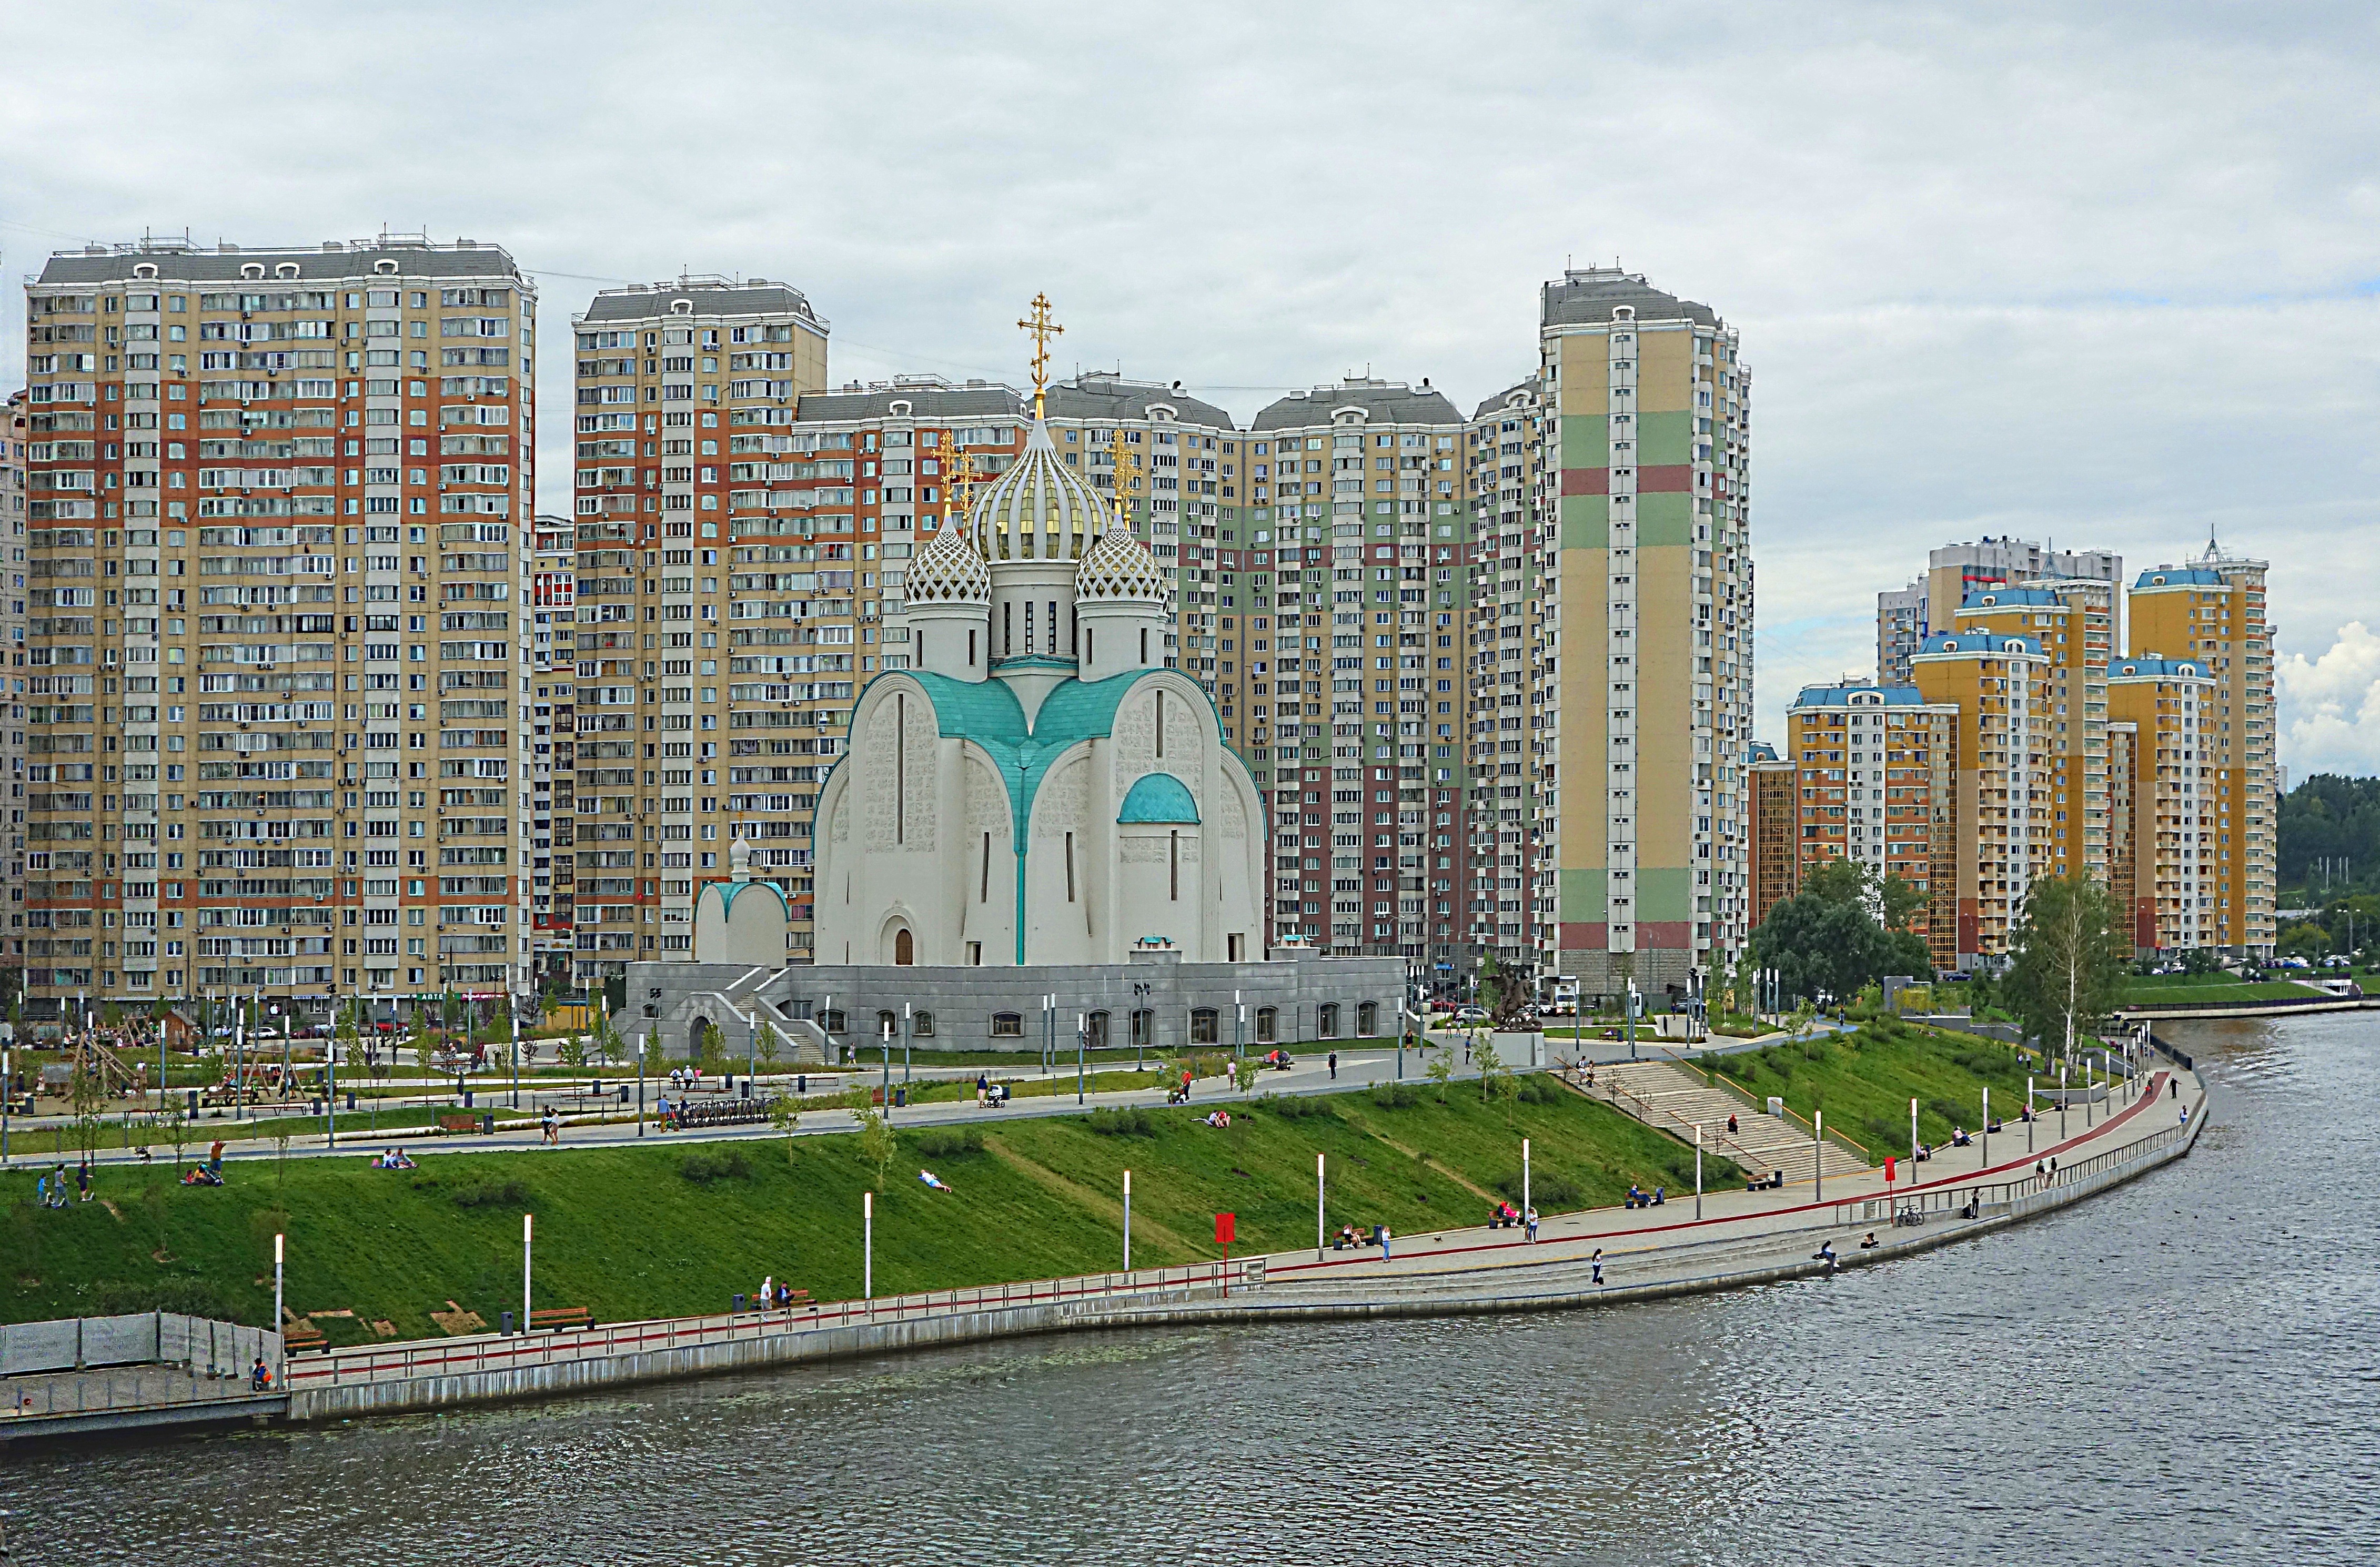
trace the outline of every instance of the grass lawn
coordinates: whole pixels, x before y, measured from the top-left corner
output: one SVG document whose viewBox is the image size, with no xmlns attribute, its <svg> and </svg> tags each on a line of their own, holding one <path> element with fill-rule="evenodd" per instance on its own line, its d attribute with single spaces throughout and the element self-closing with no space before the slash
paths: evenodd
<svg viewBox="0 0 2380 1567">
<path fill-rule="evenodd" d="M 1820 1036 L 1804 1047 L 1782 1043 L 1756 1051 L 1700 1058 L 1705 1066 L 1718 1072 L 1763 1103 L 1774 1094 L 1804 1119 L 1823 1108 L 1828 1128 L 1864 1146 L 1875 1161 L 1908 1153 L 1910 1099 L 1920 1100 L 1919 1135 L 1929 1146 L 1947 1142 L 1955 1124 L 1973 1130 L 1981 1123 L 1981 1089 L 1991 1087 L 1997 1113 L 2012 1123 L 2022 1111 L 2026 1075 L 2015 1048 L 1996 1040 L 1880 1019 L 1842 1036 Z"/>
<path fill-rule="evenodd" d="M 538 1305 L 588 1305 L 602 1318 L 717 1310 L 771 1273 L 829 1299 L 860 1291 L 860 1194 L 880 1184 L 853 1135 L 686 1148 L 584 1148 L 552 1154 L 428 1154 L 414 1172 L 373 1172 L 362 1158 L 232 1165 L 225 1188 L 181 1188 L 167 1171 L 102 1173 L 96 1201 L 50 1212 L 31 1207 L 33 1170 L 0 1177 L 8 1226 L 0 1270 L 0 1317 L 14 1320 L 167 1306 L 257 1323 L 269 1318 L 271 1234 L 289 1234 L 287 1302 L 298 1313 L 353 1311 L 314 1318 L 334 1342 L 365 1342 L 376 1319 L 406 1337 L 436 1333 L 429 1315 L 453 1299 L 490 1322 L 519 1300 L 520 1213 L 537 1214 Z M 1534 1197 L 1542 1212 L 1615 1203 L 1631 1182 L 1692 1190 L 1692 1149 L 1553 1085 L 1536 1086 L 1527 1100 L 1483 1106 L 1476 1086 L 1456 1085 L 1441 1105 L 1429 1086 L 1231 1105 L 1232 1126 L 1210 1129 L 1185 1109 L 1141 1112 L 1142 1133 L 1114 1132 L 1115 1118 L 1067 1117 L 981 1128 L 974 1149 L 961 1131 L 904 1132 L 877 1200 L 876 1287 L 888 1294 L 1118 1267 L 1121 1172 L 1135 1172 L 1135 1262 L 1146 1266 L 1212 1257 L 1212 1214 L 1236 1213 L 1240 1251 L 1297 1247 L 1313 1236 L 1315 1153 L 1330 1157 L 1329 1223 L 1387 1223 L 1402 1233 L 1481 1223 L 1496 1194 L 1518 1197 L 1521 1138 L 1534 1139 Z M 917 1182 L 918 1168 L 932 1168 L 957 1194 L 938 1196 Z M 1735 1172 L 1710 1159 L 1706 1182 L 1722 1185 Z"/>
<path fill-rule="evenodd" d="M 2209 974 L 2138 977 L 2128 979 L 2121 993 L 2121 1003 L 2142 1004 L 2189 1002 L 2226 1003 L 2252 1001 L 2298 998 L 2320 993 L 2314 987 L 2291 980 L 2273 980 L 2248 984 L 2227 971 Z"/>
</svg>

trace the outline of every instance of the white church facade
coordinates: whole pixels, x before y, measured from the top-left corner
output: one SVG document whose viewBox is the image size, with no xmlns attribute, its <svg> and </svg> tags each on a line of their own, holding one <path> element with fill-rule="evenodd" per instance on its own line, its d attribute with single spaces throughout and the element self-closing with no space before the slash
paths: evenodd
<svg viewBox="0 0 2380 1567">
<path fill-rule="evenodd" d="M 953 508 L 909 568 L 905 589 L 909 667 L 882 671 L 858 694 L 845 751 L 820 787 L 812 875 L 816 963 L 787 967 L 783 898 L 750 890 L 748 848 L 732 848 L 733 881 L 706 886 L 698 904 L 693 962 L 631 965 L 638 1012 L 668 1051 L 722 1017 L 802 1022 L 820 1044 L 855 1015 L 924 1017 L 946 1048 L 1025 1048 L 1024 1016 L 1070 1011 L 1096 1049 L 1119 1034 L 1150 1046 L 1368 1036 L 1390 1030 L 1407 981 L 1402 959 L 1318 959 L 1308 950 L 1266 951 L 1265 805 L 1249 771 L 1225 741 L 1214 701 L 1196 680 L 1168 666 L 1164 580 L 1128 521 L 1062 459 L 1040 416 L 1044 359 L 1037 358 L 1035 416 L 1024 454 L 965 509 Z"/>
</svg>

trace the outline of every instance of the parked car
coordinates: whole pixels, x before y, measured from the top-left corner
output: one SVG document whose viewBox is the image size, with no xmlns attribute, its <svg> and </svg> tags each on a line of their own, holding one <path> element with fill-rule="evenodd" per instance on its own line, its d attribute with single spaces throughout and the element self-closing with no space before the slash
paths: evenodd
<svg viewBox="0 0 2380 1567">
<path fill-rule="evenodd" d="M 1452 1017 L 1453 1025 L 1459 1027 L 1468 1027 L 1487 1025 L 1492 1021 L 1491 1015 L 1487 1009 L 1476 1005 L 1465 1005 L 1456 1010 Z"/>
</svg>

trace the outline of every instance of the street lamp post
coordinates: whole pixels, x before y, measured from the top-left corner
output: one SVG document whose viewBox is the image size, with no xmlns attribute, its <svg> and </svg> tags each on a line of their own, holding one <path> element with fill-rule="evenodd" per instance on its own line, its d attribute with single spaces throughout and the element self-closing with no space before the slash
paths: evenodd
<svg viewBox="0 0 2380 1567">
<path fill-rule="evenodd" d="M 1085 1103 L 1087 1088 L 1087 1014 L 1078 1013 L 1077 1027 L 1078 1063 L 1077 1100 L 1079 1106 Z"/>
<path fill-rule="evenodd" d="M 904 1087 L 910 1086 L 912 1081 L 912 1055 L 914 1040 L 914 1003 L 905 1002 L 902 1015 L 902 1024 L 904 1049 Z"/>
<path fill-rule="evenodd" d="M 1242 991 L 1234 990 L 1235 1030 L 1234 1063 L 1235 1079 L 1244 1075 L 1245 1012 L 1242 1000 Z"/>
<path fill-rule="evenodd" d="M 1131 1172 L 1127 1169 L 1123 1172 L 1123 1269 L 1128 1275 L 1131 1270 Z"/>
<path fill-rule="evenodd" d="M 894 1024 L 888 1018 L 880 1029 L 880 1045 L 883 1058 L 882 1074 L 882 1101 L 885 1120 L 890 1122 L 893 1106 L 892 1091 L 890 1077 L 890 1050 Z"/>
<path fill-rule="evenodd" d="M 1698 1221 L 1702 1219 L 1703 1178 L 1703 1131 L 1701 1124 L 1696 1124 L 1694 1128 L 1695 1137 L 1695 1217 Z"/>
<path fill-rule="evenodd" d="M 528 1333 L 531 1320 L 532 1283 L 532 1244 L 533 1214 L 525 1212 L 523 1216 L 523 1290 L 521 1314 L 521 1330 L 524 1337 Z"/>
<path fill-rule="evenodd" d="M 1327 1221 L 1325 1197 L 1326 1154 L 1317 1152 L 1317 1247 L 1318 1262 L 1325 1257 Z"/>
<path fill-rule="evenodd" d="M 639 1038 L 637 1048 L 638 1070 L 638 1125 L 637 1136 L 641 1138 L 645 1136 L 645 1070 L 646 1057 L 650 1037 L 650 1033 Z"/>
</svg>

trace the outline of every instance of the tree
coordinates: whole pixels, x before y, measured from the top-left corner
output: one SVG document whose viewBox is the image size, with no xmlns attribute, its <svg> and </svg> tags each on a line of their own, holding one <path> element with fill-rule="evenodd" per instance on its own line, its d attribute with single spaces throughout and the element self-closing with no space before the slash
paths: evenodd
<svg viewBox="0 0 2380 1567">
<path fill-rule="evenodd" d="M 1492 1102 L 1499 1092 L 1500 1079 L 1508 1075 L 1491 1041 L 1483 1038 L 1475 1044 L 1474 1061 L 1479 1071 L 1483 1103 Z"/>
<path fill-rule="evenodd" d="M 2110 892 L 2083 874 L 2036 881 L 2026 896 L 2022 922 L 2012 943 L 2015 957 L 2007 976 L 2004 1004 L 2020 1021 L 2029 1037 L 2045 1042 L 2060 1039 L 2070 1055 L 2077 1030 L 2086 1030 L 2112 1010 L 2132 954 L 2127 921 Z"/>
<path fill-rule="evenodd" d="M 871 1092 L 865 1085 L 856 1085 L 847 1093 L 846 1103 L 858 1128 L 857 1151 L 863 1162 L 875 1168 L 880 1191 L 889 1179 L 889 1167 L 897 1151 L 897 1142 L 881 1109 L 874 1103 Z"/>
<path fill-rule="evenodd" d="M 771 1022 L 763 1019 L 759 1023 L 755 1048 L 757 1056 L 766 1069 L 773 1075 L 774 1063 L 781 1051 L 780 1035 Z"/>
<path fill-rule="evenodd" d="M 175 1151 L 175 1168 L 177 1179 L 180 1173 L 185 1151 L 191 1137 L 188 1114 L 180 1104 L 169 1104 L 161 1116 L 167 1138 Z"/>
<path fill-rule="evenodd" d="M 707 1022 L 699 1039 L 700 1066 L 707 1075 L 721 1075 L 726 1073 L 728 1065 L 723 1031 L 717 1022 Z"/>
<path fill-rule="evenodd" d="M 1759 966 L 1778 969 L 1782 996 L 1849 998 L 1885 970 L 1894 956 L 1893 945 L 1859 897 L 1841 898 L 1821 882 L 1831 865 L 1812 875 L 1803 893 L 1779 902 L 1752 939 Z M 1922 971 L 1930 978 L 1930 966 Z"/>
<path fill-rule="evenodd" d="M 770 1101 L 768 1111 L 771 1124 L 785 1137 L 789 1164 L 795 1161 L 795 1139 L 800 1109 L 797 1100 L 789 1094 L 780 1093 Z"/>
<path fill-rule="evenodd" d="M 1449 1086 L 1453 1073 L 1453 1063 L 1451 1050 L 1441 1042 L 1425 1066 L 1425 1075 L 1437 1086 L 1439 1101 L 1443 1104 L 1447 1100 Z"/>
</svg>

